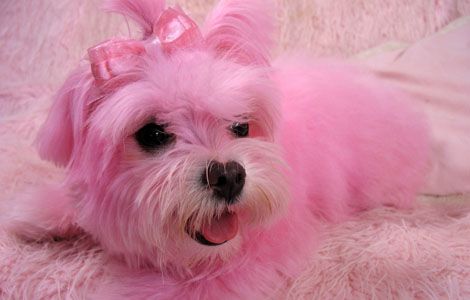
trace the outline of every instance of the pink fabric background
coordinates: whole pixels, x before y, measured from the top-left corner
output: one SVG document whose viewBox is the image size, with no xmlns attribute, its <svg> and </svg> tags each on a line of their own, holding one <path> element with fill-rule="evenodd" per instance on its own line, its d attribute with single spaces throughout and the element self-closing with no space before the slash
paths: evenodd
<svg viewBox="0 0 470 300">
<path fill-rule="evenodd" d="M 455 19 L 470 14 L 470 0 L 331 0 L 278 0 L 279 45 L 274 54 L 297 51 L 322 56 L 358 57 L 365 58 L 376 74 L 411 93 L 417 103 L 428 113 L 434 138 L 434 156 L 426 193 L 446 195 L 470 191 L 469 92 L 469 64 L 470 30 L 467 24 L 449 34 L 432 35 Z M 366 213 L 357 220 L 327 228 L 323 245 L 313 256 L 303 275 L 294 283 L 288 295 L 293 298 L 427 298 L 470 299 L 470 209 L 467 196 L 447 197 L 444 204 L 430 196 L 426 198 L 421 208 L 411 212 L 398 212 L 391 209 L 382 209 Z M 31 186 L 60 178 L 61 171 L 48 163 L 39 160 L 31 144 L 39 126 L 45 117 L 53 94 L 68 73 L 84 55 L 87 48 L 111 36 L 136 34 L 132 24 L 128 24 L 120 17 L 99 13 L 99 0 L 18 0 L 5 0 L 0 3 L 0 209 L 8 209 L 8 203 Z M 106 259 L 97 245 L 84 236 L 78 240 L 30 245 L 3 234 L 0 238 L 0 297 L 13 299 L 60 298 L 79 298 L 107 275 L 103 266 Z M 181 0 L 180 4 L 199 22 L 216 1 L 212 0 Z M 363 51 L 390 41 L 398 41 L 400 46 L 382 46 L 371 51 Z"/>
</svg>

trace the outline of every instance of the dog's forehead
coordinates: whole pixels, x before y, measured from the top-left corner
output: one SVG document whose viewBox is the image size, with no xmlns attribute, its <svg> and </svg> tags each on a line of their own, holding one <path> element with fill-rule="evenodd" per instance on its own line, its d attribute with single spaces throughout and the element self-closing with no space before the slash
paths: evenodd
<svg viewBox="0 0 470 300">
<path fill-rule="evenodd" d="M 103 101 L 94 115 L 92 122 L 105 134 L 111 133 L 117 139 L 122 135 L 131 134 L 133 130 L 152 119 L 164 123 L 177 123 L 190 117 L 209 116 L 214 119 L 225 120 L 232 120 L 249 115 L 258 108 L 256 103 L 258 98 L 260 82 L 266 81 L 265 70 L 243 66 L 223 60 L 213 58 L 203 53 L 186 53 L 174 57 L 154 59 L 148 61 L 142 72 L 142 79 L 123 87 Z"/>
<path fill-rule="evenodd" d="M 188 109 L 194 112 L 200 110 L 211 113 L 218 117 L 228 117 L 227 114 L 236 115 L 245 113 L 248 104 L 256 98 L 252 87 L 260 75 L 259 70 L 214 58 L 203 52 L 184 52 L 178 55 L 149 63 L 146 71 L 144 80 L 148 81 L 153 92 L 156 106 L 163 110 L 176 111 Z"/>
</svg>

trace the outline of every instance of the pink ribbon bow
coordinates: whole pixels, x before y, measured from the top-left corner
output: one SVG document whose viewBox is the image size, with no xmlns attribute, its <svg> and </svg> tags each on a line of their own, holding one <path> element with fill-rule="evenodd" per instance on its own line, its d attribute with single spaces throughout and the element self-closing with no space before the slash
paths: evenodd
<svg viewBox="0 0 470 300">
<path fill-rule="evenodd" d="M 203 37 L 196 23 L 180 10 L 168 8 L 161 15 L 153 27 L 153 34 L 146 40 L 141 41 L 133 40 L 109 40 L 88 49 L 88 54 L 91 65 L 91 70 L 97 84 L 100 86 L 109 80 L 128 71 L 134 67 L 139 63 L 139 57 L 146 53 L 145 45 L 149 43 L 155 43 L 159 45 L 164 53 L 171 54 L 176 50 L 200 46 L 203 42 Z"/>
</svg>

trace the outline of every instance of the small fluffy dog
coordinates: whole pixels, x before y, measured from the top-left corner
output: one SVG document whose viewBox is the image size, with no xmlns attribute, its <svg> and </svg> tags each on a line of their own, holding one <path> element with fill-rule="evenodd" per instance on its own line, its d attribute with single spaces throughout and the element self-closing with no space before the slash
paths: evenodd
<svg viewBox="0 0 470 300">
<path fill-rule="evenodd" d="M 47 235 L 69 235 L 79 230 L 90 234 L 115 261 L 111 278 L 89 298 L 182 299 L 262 299 L 279 297 L 307 261 L 318 241 L 317 232 L 323 221 L 339 221 L 359 211 L 383 205 L 409 208 L 423 180 L 426 167 L 428 144 L 426 127 L 421 117 L 406 105 L 404 96 L 357 67 L 329 61 L 315 62 L 305 59 L 284 59 L 271 63 L 269 56 L 272 21 L 269 2 L 260 0 L 223 0 L 210 15 L 201 29 L 178 7 L 168 9 L 163 0 L 116 0 L 107 2 L 107 7 L 137 21 L 144 33 L 142 40 L 112 39 L 89 49 L 87 61 L 71 75 L 59 92 L 38 139 L 40 156 L 67 168 L 64 184 L 43 191 L 23 202 L 17 202 L 3 222 L 13 232 L 29 238 L 37 238 Z"/>
</svg>

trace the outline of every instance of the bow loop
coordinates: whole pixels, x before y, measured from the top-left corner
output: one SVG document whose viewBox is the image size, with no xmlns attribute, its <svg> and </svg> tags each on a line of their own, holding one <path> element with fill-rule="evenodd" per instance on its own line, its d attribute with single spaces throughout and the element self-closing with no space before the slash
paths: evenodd
<svg viewBox="0 0 470 300">
<path fill-rule="evenodd" d="M 145 47 L 141 41 L 129 40 L 109 40 L 89 49 L 88 50 L 88 55 L 90 60 L 92 73 L 98 85 L 101 85 L 112 78 L 125 72 L 134 67 L 138 64 L 138 58 L 145 53 Z"/>
<path fill-rule="evenodd" d="M 153 30 L 154 33 L 160 42 L 163 50 L 167 53 L 171 53 L 176 49 L 196 47 L 202 44 L 203 38 L 201 33 L 196 23 L 181 11 L 171 8 L 167 8 L 162 14 L 159 19 L 155 24 Z"/>
</svg>

